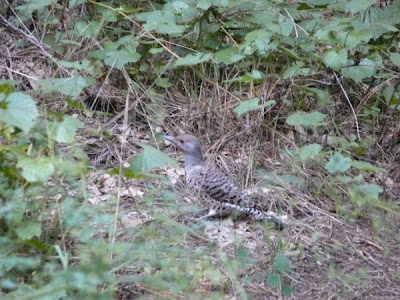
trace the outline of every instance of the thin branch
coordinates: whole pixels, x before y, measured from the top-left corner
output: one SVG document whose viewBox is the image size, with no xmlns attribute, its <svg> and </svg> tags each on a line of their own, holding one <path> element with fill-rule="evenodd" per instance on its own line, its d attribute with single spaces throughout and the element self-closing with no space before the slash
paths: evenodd
<svg viewBox="0 0 400 300">
<path fill-rule="evenodd" d="M 290 19 L 293 25 L 295 30 L 295 35 L 297 39 L 298 37 L 298 33 L 297 29 L 296 24 L 286 8 L 286 7 L 284 8 Z"/>
<path fill-rule="evenodd" d="M 360 135 L 359 126 L 358 122 L 357 115 L 352 105 L 348 96 L 339 79 L 335 71 L 333 71 L 333 72 L 340 87 L 351 109 L 355 119 L 357 134 L 358 140 L 362 139 L 361 138 Z"/>
</svg>

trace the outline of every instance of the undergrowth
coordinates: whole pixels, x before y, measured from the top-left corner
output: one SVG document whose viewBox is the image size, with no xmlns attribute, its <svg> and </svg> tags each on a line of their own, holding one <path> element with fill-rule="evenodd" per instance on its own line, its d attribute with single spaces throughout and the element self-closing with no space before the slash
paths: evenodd
<svg viewBox="0 0 400 300">
<path fill-rule="evenodd" d="M 245 299 L 255 296 L 295 297 L 302 288 L 302 265 L 324 265 L 324 259 L 346 249 L 341 237 L 325 232 L 326 219 L 342 226 L 362 226 L 382 243 L 390 239 L 397 225 L 399 188 L 399 129 L 400 2 L 367 0 L 252 1 L 202 0 L 129 2 L 84 0 L 12 1 L 2 0 L 0 7 L 1 39 L 0 70 L 0 295 L 8 299 L 111 298 L 137 298 L 151 295 L 162 298 L 219 298 L 227 294 Z M 161 151 L 163 132 L 176 133 L 189 132 L 199 137 L 208 149 L 207 156 L 222 168 L 230 174 L 239 174 L 237 182 L 245 188 L 257 181 L 260 187 L 272 190 L 260 203 L 288 217 L 289 229 L 282 233 L 274 232 L 268 224 L 227 225 L 232 235 L 221 236 L 226 227 L 183 222 L 180 217 L 196 210 L 195 202 L 182 207 L 183 198 L 170 176 L 179 164 Z M 326 290 L 324 296 L 358 297 L 368 295 L 366 271 L 361 267 L 349 275 L 340 270 L 341 262 L 329 261 L 320 277 L 338 284 L 337 291 Z M 110 184 L 105 205 L 93 200 L 106 181 Z M 136 224 L 129 226 L 123 220 L 134 211 Z M 92 173 L 100 179 L 94 184 L 87 182 Z M 398 248 L 388 246 L 384 255 L 389 256 Z M 362 283 L 358 292 L 350 287 L 353 282 Z M 225 237 L 230 242 L 221 246 Z M 391 274 L 393 281 L 400 276 Z"/>
</svg>

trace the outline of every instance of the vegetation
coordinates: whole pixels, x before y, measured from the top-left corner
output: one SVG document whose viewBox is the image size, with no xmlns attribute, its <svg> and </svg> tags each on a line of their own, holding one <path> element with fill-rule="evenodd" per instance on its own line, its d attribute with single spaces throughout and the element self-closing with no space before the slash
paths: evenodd
<svg viewBox="0 0 400 300">
<path fill-rule="evenodd" d="M 122 1 L 66 0 L 0 0 L 0 249 L 0 294 L 3 299 L 120 298 L 220 298 L 227 296 L 243 299 L 276 297 L 293 299 L 332 298 L 398 297 L 400 293 L 399 231 L 400 165 L 400 1 L 352 0 L 245 1 L 241 0 Z M 163 143 L 163 133 L 188 132 L 199 137 L 208 151 L 206 155 L 251 192 L 260 205 L 287 217 L 288 230 L 277 232 L 267 223 L 258 223 L 242 217 L 208 222 L 187 222 L 185 217 L 197 214 L 202 207 L 183 186 L 183 173 L 172 150 Z"/>
</svg>

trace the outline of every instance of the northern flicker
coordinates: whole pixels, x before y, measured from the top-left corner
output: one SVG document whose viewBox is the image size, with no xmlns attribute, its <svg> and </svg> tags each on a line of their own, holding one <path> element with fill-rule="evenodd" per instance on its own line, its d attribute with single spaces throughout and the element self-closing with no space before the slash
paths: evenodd
<svg viewBox="0 0 400 300">
<path fill-rule="evenodd" d="M 199 219 L 204 219 L 218 215 L 225 215 L 231 211 L 236 210 L 247 214 L 258 220 L 268 219 L 274 223 L 278 229 L 282 230 L 285 226 L 284 222 L 272 215 L 257 209 L 254 204 L 245 193 L 240 190 L 226 175 L 217 169 L 206 163 L 203 156 L 201 145 L 198 139 L 190 135 L 181 135 L 176 137 L 170 136 L 164 136 L 165 140 L 172 142 L 176 147 L 184 153 L 185 157 L 185 162 L 186 182 L 188 186 L 194 190 L 209 207 L 210 210 L 208 214 Z"/>
</svg>

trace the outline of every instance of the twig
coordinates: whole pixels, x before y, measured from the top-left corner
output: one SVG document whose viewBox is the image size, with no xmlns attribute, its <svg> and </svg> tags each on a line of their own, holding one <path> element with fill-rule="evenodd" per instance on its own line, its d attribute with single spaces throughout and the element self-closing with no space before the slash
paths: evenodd
<svg viewBox="0 0 400 300">
<path fill-rule="evenodd" d="M 295 35 L 297 39 L 298 37 L 298 33 L 297 29 L 296 24 L 286 8 L 286 7 L 284 8 L 290 19 L 293 25 L 295 30 Z"/>
<path fill-rule="evenodd" d="M 362 139 L 361 138 L 360 135 L 359 126 L 358 122 L 357 115 L 353 107 L 347 94 L 345 90 L 340 82 L 340 81 L 335 71 L 333 71 L 333 72 L 338 83 L 349 105 L 351 109 L 355 119 L 357 134 L 358 140 Z"/>
</svg>

